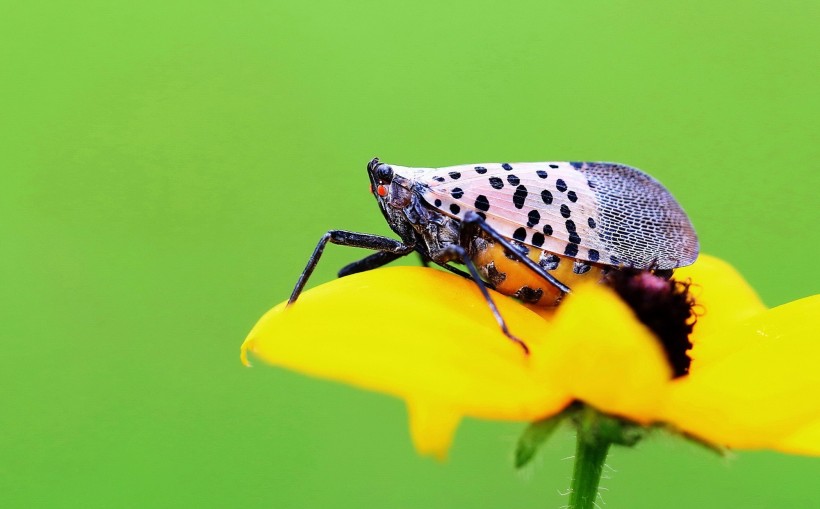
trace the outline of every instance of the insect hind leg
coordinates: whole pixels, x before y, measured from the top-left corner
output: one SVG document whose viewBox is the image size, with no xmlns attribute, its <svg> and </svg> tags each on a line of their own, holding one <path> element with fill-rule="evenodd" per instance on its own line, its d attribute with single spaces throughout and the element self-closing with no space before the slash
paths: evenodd
<svg viewBox="0 0 820 509">
<path fill-rule="evenodd" d="M 484 232 L 510 252 L 513 258 L 522 263 L 529 269 L 565 294 L 570 293 L 572 289 L 550 274 L 539 265 L 528 257 L 520 252 L 509 240 L 502 236 L 493 228 L 479 215 L 473 211 L 468 211 L 462 220 L 461 239 L 461 245 L 468 245 L 474 236 L 480 231 Z"/>
<path fill-rule="evenodd" d="M 488 290 L 487 284 L 481 278 L 474 264 L 470 258 L 468 253 L 463 247 L 455 245 L 450 245 L 445 248 L 442 254 L 451 254 L 456 255 L 467 268 L 471 279 L 476 283 L 502 331 L 508 338 L 520 346 L 523 350 L 525 354 L 529 354 L 529 348 L 524 341 L 511 334 L 506 324 Z"/>
</svg>

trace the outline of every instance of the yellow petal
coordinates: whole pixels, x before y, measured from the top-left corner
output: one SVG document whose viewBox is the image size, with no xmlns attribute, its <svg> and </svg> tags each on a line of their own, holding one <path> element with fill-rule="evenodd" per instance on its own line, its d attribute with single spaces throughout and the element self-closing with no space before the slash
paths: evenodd
<svg viewBox="0 0 820 509">
<path fill-rule="evenodd" d="M 698 302 L 706 311 L 696 327 L 697 368 L 689 376 L 673 381 L 661 345 L 611 289 L 593 284 L 577 287 L 556 312 L 538 314 L 510 298 L 494 293 L 494 298 L 513 333 L 527 342 L 532 352 L 529 357 L 501 333 L 475 283 L 441 271 L 406 267 L 373 271 L 330 282 L 305 293 L 293 307 L 278 306 L 262 317 L 242 346 L 243 361 L 249 351 L 270 363 L 402 397 L 407 401 L 414 444 L 420 452 L 443 457 L 462 415 L 493 419 L 536 420 L 558 412 L 576 398 L 603 411 L 642 422 L 667 421 L 710 442 L 744 448 L 764 447 L 820 455 L 820 412 L 816 395 L 820 389 L 820 378 L 814 368 L 820 348 L 813 339 L 820 336 L 815 318 L 820 310 L 818 299 L 808 299 L 766 312 L 755 293 L 731 267 L 714 258 L 702 257 L 696 266 L 679 272 L 677 278 L 691 276 L 699 291 Z"/>
<path fill-rule="evenodd" d="M 672 373 L 662 348 L 651 332 L 635 318 L 633 311 L 610 288 L 592 283 L 577 287 L 573 293 L 566 297 L 556 313 L 548 334 L 548 342 L 537 359 L 542 364 L 541 369 L 555 377 L 553 382 L 578 399 L 588 403 L 602 411 L 644 422 L 653 420 L 658 402 Z"/>
<path fill-rule="evenodd" d="M 696 299 L 696 312 L 700 314 L 690 339 L 694 345 L 690 353 L 692 360 L 691 370 L 697 370 L 701 366 L 718 360 L 742 347 L 748 338 L 720 334 L 723 328 L 763 312 L 766 308 L 755 291 L 731 265 L 717 258 L 702 253 L 694 265 L 676 269 L 674 279 L 681 281 L 691 281 L 692 285 L 690 289 Z M 706 337 L 710 338 L 709 342 L 700 341 Z"/>
<path fill-rule="evenodd" d="M 409 416 L 411 437 L 418 453 L 433 456 L 441 460 L 445 458 L 456 429 L 462 416 L 447 406 L 435 406 L 425 401 L 417 401 L 409 400 L 407 403 Z"/>
<path fill-rule="evenodd" d="M 820 370 L 817 365 L 820 358 L 820 296 L 814 296 L 777 307 L 734 326 L 724 328 L 719 334 L 738 344 L 746 340 L 749 344 L 720 360 L 702 366 L 687 377 L 674 381 L 658 417 L 711 442 L 738 448 L 771 448 L 820 455 Z"/>
<path fill-rule="evenodd" d="M 397 267 L 363 273 L 332 281 L 304 293 L 294 305 L 287 308 L 282 303 L 267 313 L 252 330 L 242 348 L 271 363 L 316 376 L 337 380 L 404 398 L 420 408 L 448 410 L 441 422 L 452 423 L 454 414 L 493 419 L 534 420 L 559 411 L 570 401 L 569 395 L 549 386 L 548 377 L 533 368 L 532 359 L 502 333 L 474 282 L 438 270 L 408 267 Z M 526 342 L 534 352 L 541 347 L 547 322 L 511 298 L 494 293 L 494 298 L 511 331 Z M 424 449 L 439 450 L 444 433 L 425 423 L 413 428 L 415 443 Z M 422 422 L 438 422 L 427 412 Z"/>
<path fill-rule="evenodd" d="M 772 448 L 784 452 L 807 455 L 820 455 L 820 424 L 820 417 L 816 417 L 813 422 L 808 423 L 790 434 L 784 436 L 781 440 L 777 441 L 773 444 Z"/>
</svg>

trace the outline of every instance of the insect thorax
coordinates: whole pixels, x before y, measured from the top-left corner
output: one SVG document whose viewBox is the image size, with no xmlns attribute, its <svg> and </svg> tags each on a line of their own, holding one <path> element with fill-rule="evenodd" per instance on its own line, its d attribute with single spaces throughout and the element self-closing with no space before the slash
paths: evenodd
<svg viewBox="0 0 820 509">
<path fill-rule="evenodd" d="M 385 216 L 390 227 L 402 238 L 404 242 L 415 246 L 417 250 L 437 263 L 446 263 L 455 259 L 448 251 L 447 247 L 454 244 L 458 244 L 461 228 L 460 221 L 444 214 L 425 203 L 419 191 L 411 182 L 408 187 L 400 186 L 394 188 L 396 195 L 384 208 Z"/>
</svg>

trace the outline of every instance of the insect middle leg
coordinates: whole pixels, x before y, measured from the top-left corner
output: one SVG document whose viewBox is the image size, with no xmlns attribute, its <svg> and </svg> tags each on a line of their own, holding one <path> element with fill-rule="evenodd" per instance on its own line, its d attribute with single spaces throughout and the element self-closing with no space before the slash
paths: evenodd
<svg viewBox="0 0 820 509">
<path fill-rule="evenodd" d="M 357 233 L 341 230 L 331 230 L 324 234 L 318 243 L 299 278 L 288 301 L 288 306 L 296 301 L 303 290 L 308 279 L 314 270 L 328 242 L 340 245 L 374 250 L 388 253 L 392 255 L 397 255 L 396 258 L 409 254 L 414 250 L 414 246 L 405 244 L 399 241 L 378 235 Z M 393 260 L 385 255 L 386 260 L 381 265 Z M 365 268 L 361 270 L 369 270 Z M 378 265 L 369 268 L 374 268 Z"/>
<path fill-rule="evenodd" d="M 522 340 L 511 334 L 506 324 L 488 290 L 488 285 L 480 276 L 466 249 L 458 245 L 452 244 L 443 249 L 441 254 L 445 256 L 456 256 L 468 269 L 470 278 L 476 283 L 502 331 L 508 338 L 519 345 L 523 349 L 525 354 L 529 354 L 529 348 Z"/>
</svg>

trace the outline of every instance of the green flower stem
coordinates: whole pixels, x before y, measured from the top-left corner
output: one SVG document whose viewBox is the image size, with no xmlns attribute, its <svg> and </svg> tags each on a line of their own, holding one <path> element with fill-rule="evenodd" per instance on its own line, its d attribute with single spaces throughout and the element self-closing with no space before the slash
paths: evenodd
<svg viewBox="0 0 820 509">
<path fill-rule="evenodd" d="M 569 509 L 591 509 L 595 507 L 599 484 L 608 452 L 613 442 L 605 431 L 601 429 L 603 424 L 605 429 L 607 418 L 590 408 L 586 408 L 581 412 L 577 425 L 577 439 L 575 461 L 570 494 Z"/>
</svg>

